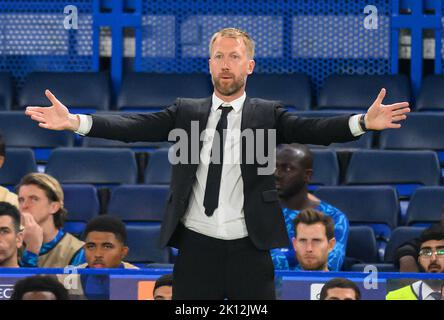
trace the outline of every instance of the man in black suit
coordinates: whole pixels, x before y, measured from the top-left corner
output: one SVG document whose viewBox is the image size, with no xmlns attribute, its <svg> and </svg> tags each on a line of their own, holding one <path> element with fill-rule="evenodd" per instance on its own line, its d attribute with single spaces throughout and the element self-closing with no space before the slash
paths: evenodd
<svg viewBox="0 0 444 320">
<path fill-rule="evenodd" d="M 265 166 L 255 155 L 253 161 L 247 161 L 249 146 L 241 137 L 240 130 L 252 130 L 255 140 L 265 146 L 269 145 L 267 138 L 260 140 L 259 130 L 265 131 L 265 137 L 276 137 L 273 144 L 298 142 L 324 145 L 352 140 L 366 131 L 400 127 L 397 121 L 404 120 L 409 109 L 407 102 L 383 106 L 384 88 L 366 114 L 325 119 L 304 119 L 288 114 L 280 103 L 246 97 L 245 88 L 247 78 L 254 70 L 254 43 L 247 33 L 238 29 L 228 28 L 215 33 L 210 42 L 210 53 L 209 66 L 214 86 L 214 93 L 212 97 L 200 99 L 177 99 L 173 105 L 157 113 L 132 115 L 102 116 L 74 115 L 47 90 L 46 94 L 52 103 L 50 108 L 28 107 L 26 113 L 43 128 L 58 130 L 70 130 L 90 136 L 127 141 L 166 141 L 172 129 L 182 129 L 189 139 L 193 126 L 197 124 L 204 141 L 200 142 L 197 148 L 193 148 L 193 140 L 188 150 L 188 161 L 173 165 L 171 190 L 161 232 L 161 246 L 170 245 L 180 249 L 174 269 L 175 286 L 173 292 L 173 299 L 275 299 L 274 280 L 274 270 L 268 249 L 288 246 L 288 238 L 272 173 L 264 176 L 259 170 Z M 220 137 L 224 130 L 239 132 L 230 139 Z M 227 163 L 228 153 L 237 161 Z M 265 153 L 274 154 L 273 147 Z M 219 135 L 220 144 L 213 137 Z M 189 161 L 194 157 L 199 162 Z M 217 161 L 220 156 L 224 163 Z"/>
</svg>

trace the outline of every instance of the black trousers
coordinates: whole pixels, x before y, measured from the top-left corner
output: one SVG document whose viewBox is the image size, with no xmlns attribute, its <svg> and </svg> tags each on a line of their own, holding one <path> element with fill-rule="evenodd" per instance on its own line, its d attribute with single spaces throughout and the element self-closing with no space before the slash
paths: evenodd
<svg viewBox="0 0 444 320">
<path fill-rule="evenodd" d="M 276 299 L 274 280 L 274 268 L 269 251 L 257 249 L 248 237 L 234 240 L 222 240 L 206 236 L 187 229 L 181 225 L 180 236 L 180 246 L 178 256 L 174 266 L 173 300 L 206 300 L 239 299 L 272 300 Z"/>
</svg>

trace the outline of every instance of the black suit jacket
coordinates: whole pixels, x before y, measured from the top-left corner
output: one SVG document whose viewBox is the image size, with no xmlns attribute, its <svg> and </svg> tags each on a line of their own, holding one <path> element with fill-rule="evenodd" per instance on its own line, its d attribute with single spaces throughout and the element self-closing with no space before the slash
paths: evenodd
<svg viewBox="0 0 444 320">
<path fill-rule="evenodd" d="M 173 105 L 159 112 L 143 114 L 115 115 L 93 115 L 93 124 L 89 136 L 133 142 L 138 141 L 166 141 L 171 130 L 177 128 L 184 129 L 190 138 L 191 128 L 191 121 L 199 121 L 199 133 L 205 130 L 212 103 L 211 97 L 202 99 L 177 99 Z M 275 129 L 277 144 L 298 142 L 299 143 L 328 145 L 333 142 L 343 142 L 355 139 L 351 133 L 348 124 L 349 116 L 343 116 L 325 119 L 304 119 L 288 113 L 278 102 L 247 97 L 243 107 L 242 114 L 241 130 L 252 129 L 256 138 L 257 129 L 267 130 Z M 256 159 L 251 165 L 245 162 L 245 152 L 243 152 L 241 170 L 244 187 L 244 211 L 247 230 L 250 238 L 257 248 L 264 250 L 288 246 L 288 238 L 275 184 L 273 175 L 258 175 L 258 168 L 262 166 Z M 174 234 L 180 220 L 186 212 L 193 184 L 196 178 L 197 164 L 178 164 L 173 166 L 170 193 L 161 231 L 161 247 L 168 245 L 180 248 L 180 239 Z M 243 150 L 245 150 L 245 141 L 243 141 Z M 266 150 L 266 152 L 275 152 L 275 150 Z"/>
</svg>

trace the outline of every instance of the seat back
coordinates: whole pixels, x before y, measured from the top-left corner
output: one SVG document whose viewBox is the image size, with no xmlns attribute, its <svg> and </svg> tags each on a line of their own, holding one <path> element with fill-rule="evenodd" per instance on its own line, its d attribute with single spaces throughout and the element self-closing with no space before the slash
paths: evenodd
<svg viewBox="0 0 444 320">
<path fill-rule="evenodd" d="M 35 159 L 34 154 L 31 149 L 25 148 L 7 148 L 5 155 L 5 161 L 2 168 L 0 168 L 0 185 L 5 186 L 13 186 L 17 185 L 24 176 L 29 173 L 33 172 L 37 172 L 37 168 Z"/>
<path fill-rule="evenodd" d="M 407 225 L 414 225 L 438 223 L 442 217 L 444 206 L 444 187 L 436 186 L 434 187 L 424 187 L 418 188 L 412 196 L 410 200 L 409 205 L 407 209 Z"/>
<path fill-rule="evenodd" d="M 160 184 L 169 185 L 171 180 L 172 170 L 172 166 L 168 158 L 169 149 L 161 149 L 153 152 L 150 157 L 148 164 L 145 170 L 145 184 Z"/>
<path fill-rule="evenodd" d="M 132 221 L 141 221 L 162 222 L 169 191 L 169 186 L 134 185 L 122 185 L 113 189 L 108 208 L 108 214 L 116 216 L 125 222 Z"/>
<path fill-rule="evenodd" d="M 397 249 L 405 243 L 409 241 L 419 237 L 422 232 L 425 228 L 417 227 L 399 227 L 394 230 L 385 250 L 384 258 L 384 262 L 389 263 L 393 263 Z"/>
<path fill-rule="evenodd" d="M 346 256 L 356 259 L 364 263 L 378 262 L 378 251 L 375 236 L 372 228 L 367 226 L 351 226 L 349 230 L 349 234 L 348 238 Z"/>
<path fill-rule="evenodd" d="M 444 75 L 429 75 L 423 79 L 420 91 L 416 100 L 415 109 L 417 111 L 444 111 L 444 94 L 442 89 L 444 85 Z"/>
<path fill-rule="evenodd" d="M 304 74 L 261 74 L 253 73 L 248 79 L 246 89 L 248 96 L 270 100 L 277 100 L 282 102 L 284 106 L 299 110 L 306 110 L 310 109 L 312 102 L 312 96 L 309 77 Z"/>
<path fill-rule="evenodd" d="M 326 80 L 320 92 L 317 109 L 339 109 L 366 110 L 372 105 L 382 88 L 386 88 L 387 93 L 383 103 L 388 104 L 404 101 L 410 101 L 411 95 L 408 76 L 403 75 L 334 75 Z"/>
<path fill-rule="evenodd" d="M 108 73 L 102 72 L 35 72 L 29 74 L 19 96 L 18 103 L 18 108 L 23 109 L 27 106 L 48 106 L 52 104 L 45 95 L 45 90 L 49 89 L 62 103 L 70 108 L 79 109 L 109 110 L 111 98 Z"/>
<path fill-rule="evenodd" d="M 137 181 L 137 167 L 134 152 L 129 149 L 81 148 L 58 148 L 53 151 L 50 157 L 46 168 L 46 172 L 58 179 L 60 183 L 71 184 L 135 184 Z"/>
<path fill-rule="evenodd" d="M 213 91 L 210 75 L 206 74 L 165 74 L 149 73 L 133 72 L 125 75 L 123 79 L 122 86 L 117 101 L 117 109 L 161 109 L 173 104 L 178 97 L 195 98 L 202 98 L 210 96 Z"/>
</svg>

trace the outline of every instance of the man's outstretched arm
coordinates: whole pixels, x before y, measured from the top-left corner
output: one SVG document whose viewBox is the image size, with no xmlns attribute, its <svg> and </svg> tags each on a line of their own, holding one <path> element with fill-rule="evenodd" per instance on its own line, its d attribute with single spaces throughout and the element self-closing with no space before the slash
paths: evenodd
<svg viewBox="0 0 444 320">
<path fill-rule="evenodd" d="M 29 116 L 34 120 L 38 122 L 40 127 L 52 130 L 71 130 L 83 135 L 123 141 L 127 142 L 142 141 L 167 141 L 169 132 L 174 128 L 177 108 L 180 101 L 165 109 L 159 112 L 139 114 L 92 115 L 81 115 L 71 114 L 66 106 L 64 106 L 49 90 L 45 90 L 45 94 L 52 103 L 51 107 L 30 106 L 26 108 L 25 114 Z"/>
<path fill-rule="evenodd" d="M 386 90 L 382 89 L 373 103 L 368 109 L 366 114 L 350 116 L 342 116 L 330 118 L 301 118 L 285 111 L 281 108 L 277 108 L 278 112 L 278 137 L 281 143 L 290 143 L 294 142 L 327 145 L 333 142 L 346 142 L 355 139 L 361 135 L 367 130 L 381 130 L 401 127 L 400 121 L 406 120 L 406 115 L 410 110 L 408 102 L 401 102 L 388 105 L 384 105 L 382 102 L 386 94 Z M 361 116 L 364 116 L 364 126 L 360 120 Z"/>
</svg>

